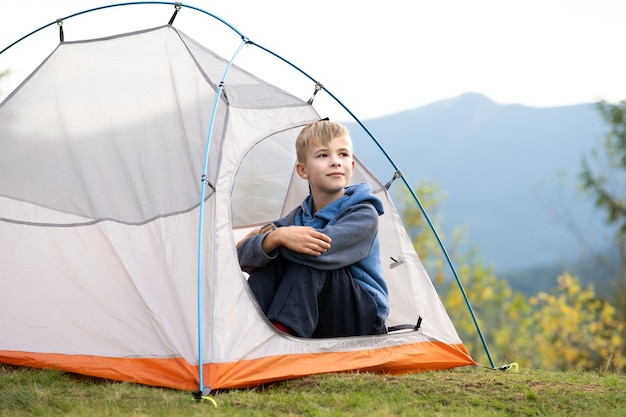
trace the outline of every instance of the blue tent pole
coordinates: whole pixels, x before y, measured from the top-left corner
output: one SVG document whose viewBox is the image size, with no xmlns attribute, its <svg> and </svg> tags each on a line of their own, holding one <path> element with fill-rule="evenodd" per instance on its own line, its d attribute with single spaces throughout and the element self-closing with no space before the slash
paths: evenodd
<svg viewBox="0 0 626 417">
<path fill-rule="evenodd" d="M 451 260 L 439 235 L 436 231 L 430 219 L 418 198 L 404 177 L 401 178 L 422 213 L 430 228 L 433 232 L 441 250 L 452 272 L 463 297 L 475 327 L 479 335 L 482 344 L 492 368 L 495 368 L 495 366 L 487 344 L 472 307 L 464 289 L 463 285 Z"/>
<path fill-rule="evenodd" d="M 203 174 L 201 178 L 201 196 L 199 206 L 198 250 L 197 281 L 197 302 L 198 347 L 199 390 L 195 398 L 199 399 L 206 394 L 203 382 L 204 378 L 203 373 L 203 350 L 204 346 L 203 335 L 203 303 L 202 290 L 203 264 L 202 260 L 204 251 L 203 247 L 204 225 L 204 205 L 206 197 L 206 188 L 208 184 L 207 173 L 210 147 L 217 110 L 221 95 L 224 88 L 225 81 L 235 59 L 241 50 L 249 41 L 244 37 L 243 40 L 232 57 L 227 66 L 217 89 L 208 131 L 205 152 Z"/>
</svg>

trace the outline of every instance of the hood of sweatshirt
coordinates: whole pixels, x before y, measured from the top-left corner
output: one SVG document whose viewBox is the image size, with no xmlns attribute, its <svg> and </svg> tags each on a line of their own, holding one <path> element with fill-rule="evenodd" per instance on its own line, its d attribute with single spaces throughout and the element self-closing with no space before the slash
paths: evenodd
<svg viewBox="0 0 626 417">
<path fill-rule="evenodd" d="M 373 194 L 373 190 L 370 184 L 366 183 L 359 183 L 345 188 L 343 196 L 331 203 L 312 215 L 313 203 L 311 194 L 304 200 L 301 207 L 303 211 L 300 218 L 295 220 L 299 225 L 310 226 L 314 228 L 321 228 L 330 223 L 331 224 L 338 214 L 345 210 L 350 208 L 356 204 L 367 202 L 373 205 L 380 216 L 384 213 L 384 208 L 382 203 L 378 197 Z"/>
</svg>

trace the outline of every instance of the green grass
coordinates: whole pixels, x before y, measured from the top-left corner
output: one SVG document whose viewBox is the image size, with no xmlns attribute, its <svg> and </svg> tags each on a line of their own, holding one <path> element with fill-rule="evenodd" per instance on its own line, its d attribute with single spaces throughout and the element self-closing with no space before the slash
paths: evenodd
<svg viewBox="0 0 626 417">
<path fill-rule="evenodd" d="M 220 416 L 491 416 L 626 416 L 626 375 L 598 372 L 552 372 L 522 369 L 518 372 L 472 368 L 403 375 L 386 375 L 362 373 L 332 374 L 307 377 L 249 389 L 220 391 L 213 393 L 217 408 L 207 401 L 198 402 L 187 392 L 88 378 L 53 370 L 41 370 L 0 365 L 0 416 Z"/>
</svg>

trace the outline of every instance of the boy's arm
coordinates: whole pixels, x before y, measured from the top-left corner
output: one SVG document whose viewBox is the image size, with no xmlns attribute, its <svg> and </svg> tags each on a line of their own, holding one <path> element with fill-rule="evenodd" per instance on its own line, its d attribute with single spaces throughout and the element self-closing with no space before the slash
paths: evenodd
<svg viewBox="0 0 626 417">
<path fill-rule="evenodd" d="M 279 255 L 277 251 L 269 254 L 265 253 L 262 248 L 262 241 L 266 235 L 252 232 L 238 243 L 237 244 L 237 253 L 240 266 L 241 269 L 249 273 L 258 268 L 265 266 Z"/>
<path fill-rule="evenodd" d="M 328 250 L 331 246 L 331 240 L 327 235 L 307 226 L 289 226 L 278 228 L 266 235 L 262 243 L 262 248 L 265 253 L 269 254 L 281 247 L 288 249 L 291 251 L 315 257 L 319 256 Z"/>
<path fill-rule="evenodd" d="M 240 267 L 247 272 L 265 266 L 278 256 L 278 249 L 282 246 L 291 251 L 305 254 L 315 257 L 326 251 L 330 245 L 330 238 L 310 227 L 302 226 L 293 226 L 296 208 L 291 213 L 284 217 L 266 225 L 252 230 L 236 244 Z"/>
<path fill-rule="evenodd" d="M 294 251 L 284 246 L 280 248 L 280 252 L 286 259 L 320 269 L 327 270 L 337 269 L 348 266 L 360 261 L 368 256 L 378 231 L 378 219 L 379 215 L 375 208 L 369 203 L 362 203 L 353 206 L 340 216 L 337 222 L 317 231 L 330 238 L 330 248 L 316 256 Z M 279 229 L 270 234 L 268 238 Z"/>
</svg>

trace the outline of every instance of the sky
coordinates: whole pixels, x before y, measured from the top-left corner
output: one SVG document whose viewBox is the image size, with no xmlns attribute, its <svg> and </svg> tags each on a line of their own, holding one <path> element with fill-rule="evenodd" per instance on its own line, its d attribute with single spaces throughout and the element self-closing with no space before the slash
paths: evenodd
<svg viewBox="0 0 626 417">
<path fill-rule="evenodd" d="M 305 1 L 283 0 L 192 0 L 183 3 L 212 13 L 231 25 L 244 36 L 292 63 L 324 86 L 360 119 L 369 119 L 411 109 L 469 92 L 480 93 L 501 104 L 519 104 L 538 107 L 550 107 L 592 102 L 602 99 L 613 101 L 626 99 L 626 55 L 623 49 L 623 23 L 626 19 L 626 1 L 620 0 L 395 0 L 379 1 L 325 0 Z M 173 5 L 142 5 L 109 8 L 64 20 L 63 27 L 66 41 L 107 36 L 166 24 L 175 9 Z M 0 0 L 0 50 L 29 33 L 59 18 L 97 7 L 120 3 L 114 0 Z M 11 73 L 0 80 L 0 99 L 16 88 L 59 43 L 58 26 L 54 24 L 15 45 L 0 55 L 0 71 L 8 69 Z M 180 30 L 230 60 L 241 41 L 240 36 L 221 22 L 195 10 L 184 7 L 173 24 Z M 314 86 L 309 79 L 257 48 L 246 47 L 234 62 L 306 100 L 312 95 Z M 320 93 L 316 101 L 328 116 L 342 119 L 341 110 L 333 99 Z"/>
</svg>

